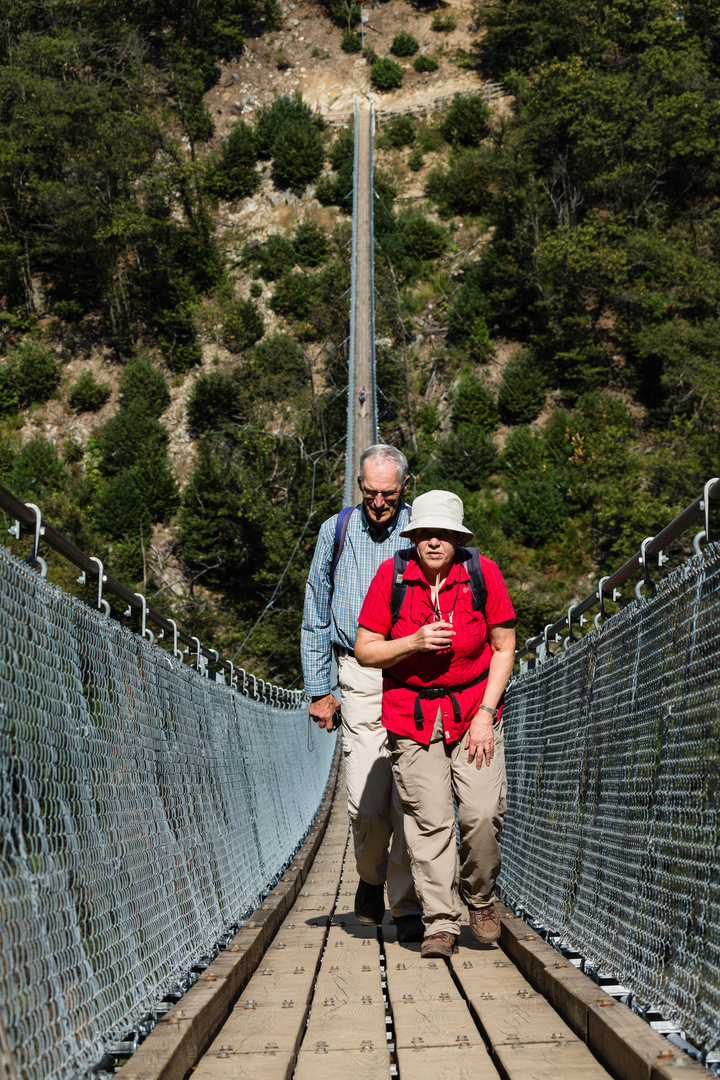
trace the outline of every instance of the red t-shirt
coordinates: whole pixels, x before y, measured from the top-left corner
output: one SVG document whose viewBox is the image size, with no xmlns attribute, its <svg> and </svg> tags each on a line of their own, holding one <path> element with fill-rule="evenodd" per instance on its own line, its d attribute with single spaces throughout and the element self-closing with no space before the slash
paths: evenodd
<svg viewBox="0 0 720 1080">
<path fill-rule="evenodd" d="M 394 679 L 421 688 L 464 686 L 489 668 L 492 652 L 488 641 L 487 627 L 513 619 L 515 615 L 504 580 L 497 564 L 481 555 L 480 564 L 488 595 L 485 605 L 487 624 L 481 611 L 473 611 L 470 579 L 458 555 L 439 594 L 439 612 L 445 621 L 451 621 L 456 632 L 451 648 L 435 653 L 416 653 L 387 669 L 391 677 L 383 680 L 382 722 L 387 729 L 399 735 L 411 737 L 423 744 L 429 744 L 439 705 L 442 710 L 446 742 L 454 742 L 465 733 L 482 700 L 486 680 L 454 694 L 459 707 L 460 719 L 455 718 L 452 699 L 448 696 L 420 701 L 424 726 L 419 730 L 415 720 L 416 693 L 406 687 L 398 686 Z M 430 586 L 418 561 L 412 558 L 402 576 L 408 587 L 396 624 L 392 627 L 390 605 L 392 589 L 393 558 L 381 564 L 370 586 L 357 622 L 372 632 L 394 639 L 411 635 L 423 624 L 434 621 L 436 617 Z"/>
</svg>

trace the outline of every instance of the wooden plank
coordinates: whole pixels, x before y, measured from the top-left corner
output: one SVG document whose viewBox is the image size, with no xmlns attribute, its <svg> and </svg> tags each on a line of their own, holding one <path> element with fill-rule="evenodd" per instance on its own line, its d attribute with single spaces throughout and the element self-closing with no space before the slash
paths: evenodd
<svg viewBox="0 0 720 1080">
<path fill-rule="evenodd" d="M 341 964 L 323 965 L 318 976 L 314 992 L 314 1000 L 323 1001 L 327 998 L 333 998 L 338 1002 L 348 1002 L 359 993 L 362 998 L 368 997 L 379 1001 L 382 997 L 382 987 L 379 966 L 352 964 Z"/>
<path fill-rule="evenodd" d="M 320 1042 L 324 1043 L 328 1050 L 360 1050 L 364 1041 L 370 1041 L 376 1046 L 382 1046 L 386 1041 L 385 1009 L 383 1000 L 372 999 L 369 1003 L 364 1004 L 358 995 L 355 1000 L 326 1006 L 316 998 L 313 1002 L 309 1023 L 302 1046 L 314 1047 Z"/>
<path fill-rule="evenodd" d="M 707 1080 L 709 1070 L 680 1051 L 675 1052 L 671 1044 L 666 1043 L 665 1055 L 671 1054 L 671 1056 L 658 1057 L 652 1068 L 651 1080 L 691 1080 L 694 1076 L 698 1080 L 702 1075 Z"/>
<path fill-rule="evenodd" d="M 497 1080 L 499 1075 L 484 1045 L 459 1044 L 451 1047 L 398 1048 L 397 1055 L 399 1074 L 405 1080 Z"/>
<path fill-rule="evenodd" d="M 387 1046 L 374 1046 L 368 1043 L 366 1050 L 344 1051 L 328 1051 L 323 1046 L 310 1049 L 302 1049 L 298 1056 L 294 1080 L 390 1080 L 390 1057 Z"/>
<path fill-rule="evenodd" d="M 502 1045 L 495 1048 L 495 1060 L 501 1077 L 505 1080 L 610 1080 L 609 1075 L 595 1059 L 584 1044 L 575 1039 L 573 1042 L 553 1044 L 542 1043 L 515 1045 Z"/>
<path fill-rule="evenodd" d="M 411 1002 L 410 1001 L 393 1002 L 393 1018 L 396 1046 L 410 1049 L 414 1046 L 437 1047 L 457 1046 L 461 1043 L 468 1043 L 472 1045 L 482 1045 L 483 1041 L 465 1003 L 454 1001 L 431 1001 Z"/>
<path fill-rule="evenodd" d="M 588 1003 L 597 1001 L 598 997 L 603 997 L 600 987 L 569 962 L 559 957 L 546 969 L 543 981 L 545 995 L 553 1006 L 566 1020 L 572 1029 L 583 1041 L 587 1041 L 587 1019 Z"/>
<path fill-rule="evenodd" d="M 539 936 L 528 924 L 517 918 L 502 905 L 498 904 L 498 910 L 501 916 L 501 935 L 500 944 L 509 957 L 519 968 L 524 976 L 541 992 L 546 993 L 545 977 L 547 969 L 555 962 L 561 959 L 561 955 Z"/>
<path fill-rule="evenodd" d="M 668 1042 L 636 1014 L 620 1002 L 615 1002 L 599 989 L 596 1000 L 587 1004 L 588 1036 L 588 1045 L 595 1055 L 618 1080 L 651 1080 L 653 1068 L 664 1060 L 661 1056 L 668 1051 Z"/>
<path fill-rule="evenodd" d="M 470 1004 L 488 1040 L 492 1045 L 520 1043 L 550 1043 L 558 1041 L 578 1042 L 577 1037 L 544 998 L 531 991 L 529 996 L 486 996 L 474 993 L 469 997 Z"/>
<path fill-rule="evenodd" d="M 386 942 L 385 946 L 388 992 L 393 1008 L 406 997 L 410 996 L 416 1001 L 437 1001 L 443 993 L 456 1002 L 462 1000 L 446 964 L 443 960 L 423 960 L 420 956 L 420 944 L 405 946 Z"/>
<path fill-rule="evenodd" d="M 261 1053 L 270 1048 L 280 1052 L 294 1052 L 297 1048 L 304 1025 L 306 1013 L 306 1003 L 294 1002 L 292 1006 L 259 1003 L 253 1008 L 244 1009 L 241 1005 L 236 1006 L 219 1035 L 213 1042 L 207 1053 L 212 1056 L 220 1052 L 223 1046 L 230 1046 L 234 1053 L 252 1054 Z"/>
<path fill-rule="evenodd" d="M 505 955 L 483 950 L 475 950 L 470 954 L 464 949 L 450 959 L 450 967 L 467 994 L 472 993 L 506 994 L 523 990 L 532 991 L 531 985 Z"/>
<path fill-rule="evenodd" d="M 213 1055 L 212 1057 L 206 1056 L 192 1073 L 193 1080 L 238 1080 L 241 1076 L 243 1080 L 290 1080 L 295 1062 L 295 1053 L 271 1051 L 256 1054 L 230 1053 L 226 1056 Z"/>
</svg>

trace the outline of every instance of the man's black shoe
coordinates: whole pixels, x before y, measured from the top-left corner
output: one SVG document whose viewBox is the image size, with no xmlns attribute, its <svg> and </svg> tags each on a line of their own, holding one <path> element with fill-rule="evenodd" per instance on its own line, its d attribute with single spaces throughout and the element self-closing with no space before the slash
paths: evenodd
<svg viewBox="0 0 720 1080">
<path fill-rule="evenodd" d="M 406 943 L 421 942 L 425 934 L 425 929 L 422 917 L 418 914 L 409 914 L 411 915 L 397 916 L 394 919 L 397 932 L 397 941 L 400 943 Z"/>
<path fill-rule="evenodd" d="M 356 917 L 361 925 L 377 925 L 382 923 L 385 910 L 384 899 L 384 885 L 371 885 L 361 879 L 359 883 L 355 898 L 354 911 Z"/>
</svg>

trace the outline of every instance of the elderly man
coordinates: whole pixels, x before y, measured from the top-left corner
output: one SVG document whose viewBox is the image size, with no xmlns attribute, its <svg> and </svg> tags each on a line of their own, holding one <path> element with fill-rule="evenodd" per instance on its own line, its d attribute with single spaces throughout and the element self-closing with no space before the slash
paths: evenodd
<svg viewBox="0 0 720 1080">
<path fill-rule="evenodd" d="M 398 449 L 380 443 L 366 449 L 361 456 L 358 482 L 363 501 L 350 514 L 338 559 L 337 514 L 322 524 L 306 588 L 301 644 L 305 691 L 311 696 L 310 715 L 322 728 L 332 731 L 338 703 L 331 692 L 331 655 L 335 651 L 342 702 L 342 733 L 346 770 L 349 812 L 352 825 L 357 868 L 360 880 L 355 899 L 355 914 L 361 924 L 380 924 L 385 911 L 384 886 L 387 881 L 388 901 L 400 941 L 421 941 L 424 931 L 402 827 L 403 815 L 393 781 L 385 730 L 382 724 L 382 672 L 358 666 L 354 653 L 357 621 L 368 587 L 381 563 L 408 545 L 401 535 L 410 522 L 410 511 L 402 499 L 408 482 L 408 462 Z"/>
</svg>

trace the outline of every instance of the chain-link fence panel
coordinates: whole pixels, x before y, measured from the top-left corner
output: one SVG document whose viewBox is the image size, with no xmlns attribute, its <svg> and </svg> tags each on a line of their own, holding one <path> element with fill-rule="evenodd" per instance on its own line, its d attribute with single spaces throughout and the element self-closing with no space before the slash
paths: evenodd
<svg viewBox="0 0 720 1080">
<path fill-rule="evenodd" d="M 720 1048 L 720 547 L 714 545 L 664 579 L 653 599 L 633 603 L 560 656 L 515 679 L 508 690 L 505 716 L 509 806 L 503 836 L 502 894 L 569 942 L 597 968 L 615 975 L 640 1001 L 657 1007 L 702 1047 Z"/>
<path fill-rule="evenodd" d="M 193 671 L 160 649 L 51 585 L 0 547 L 0 911 L 0 1014 L 22 1077 L 28 1080 L 68 1079 L 84 1073 L 206 952 L 209 946 L 253 908 L 289 860 L 316 813 L 328 779 L 335 739 L 317 739 L 309 752 L 307 708 L 284 710 L 254 701 Z"/>
</svg>

